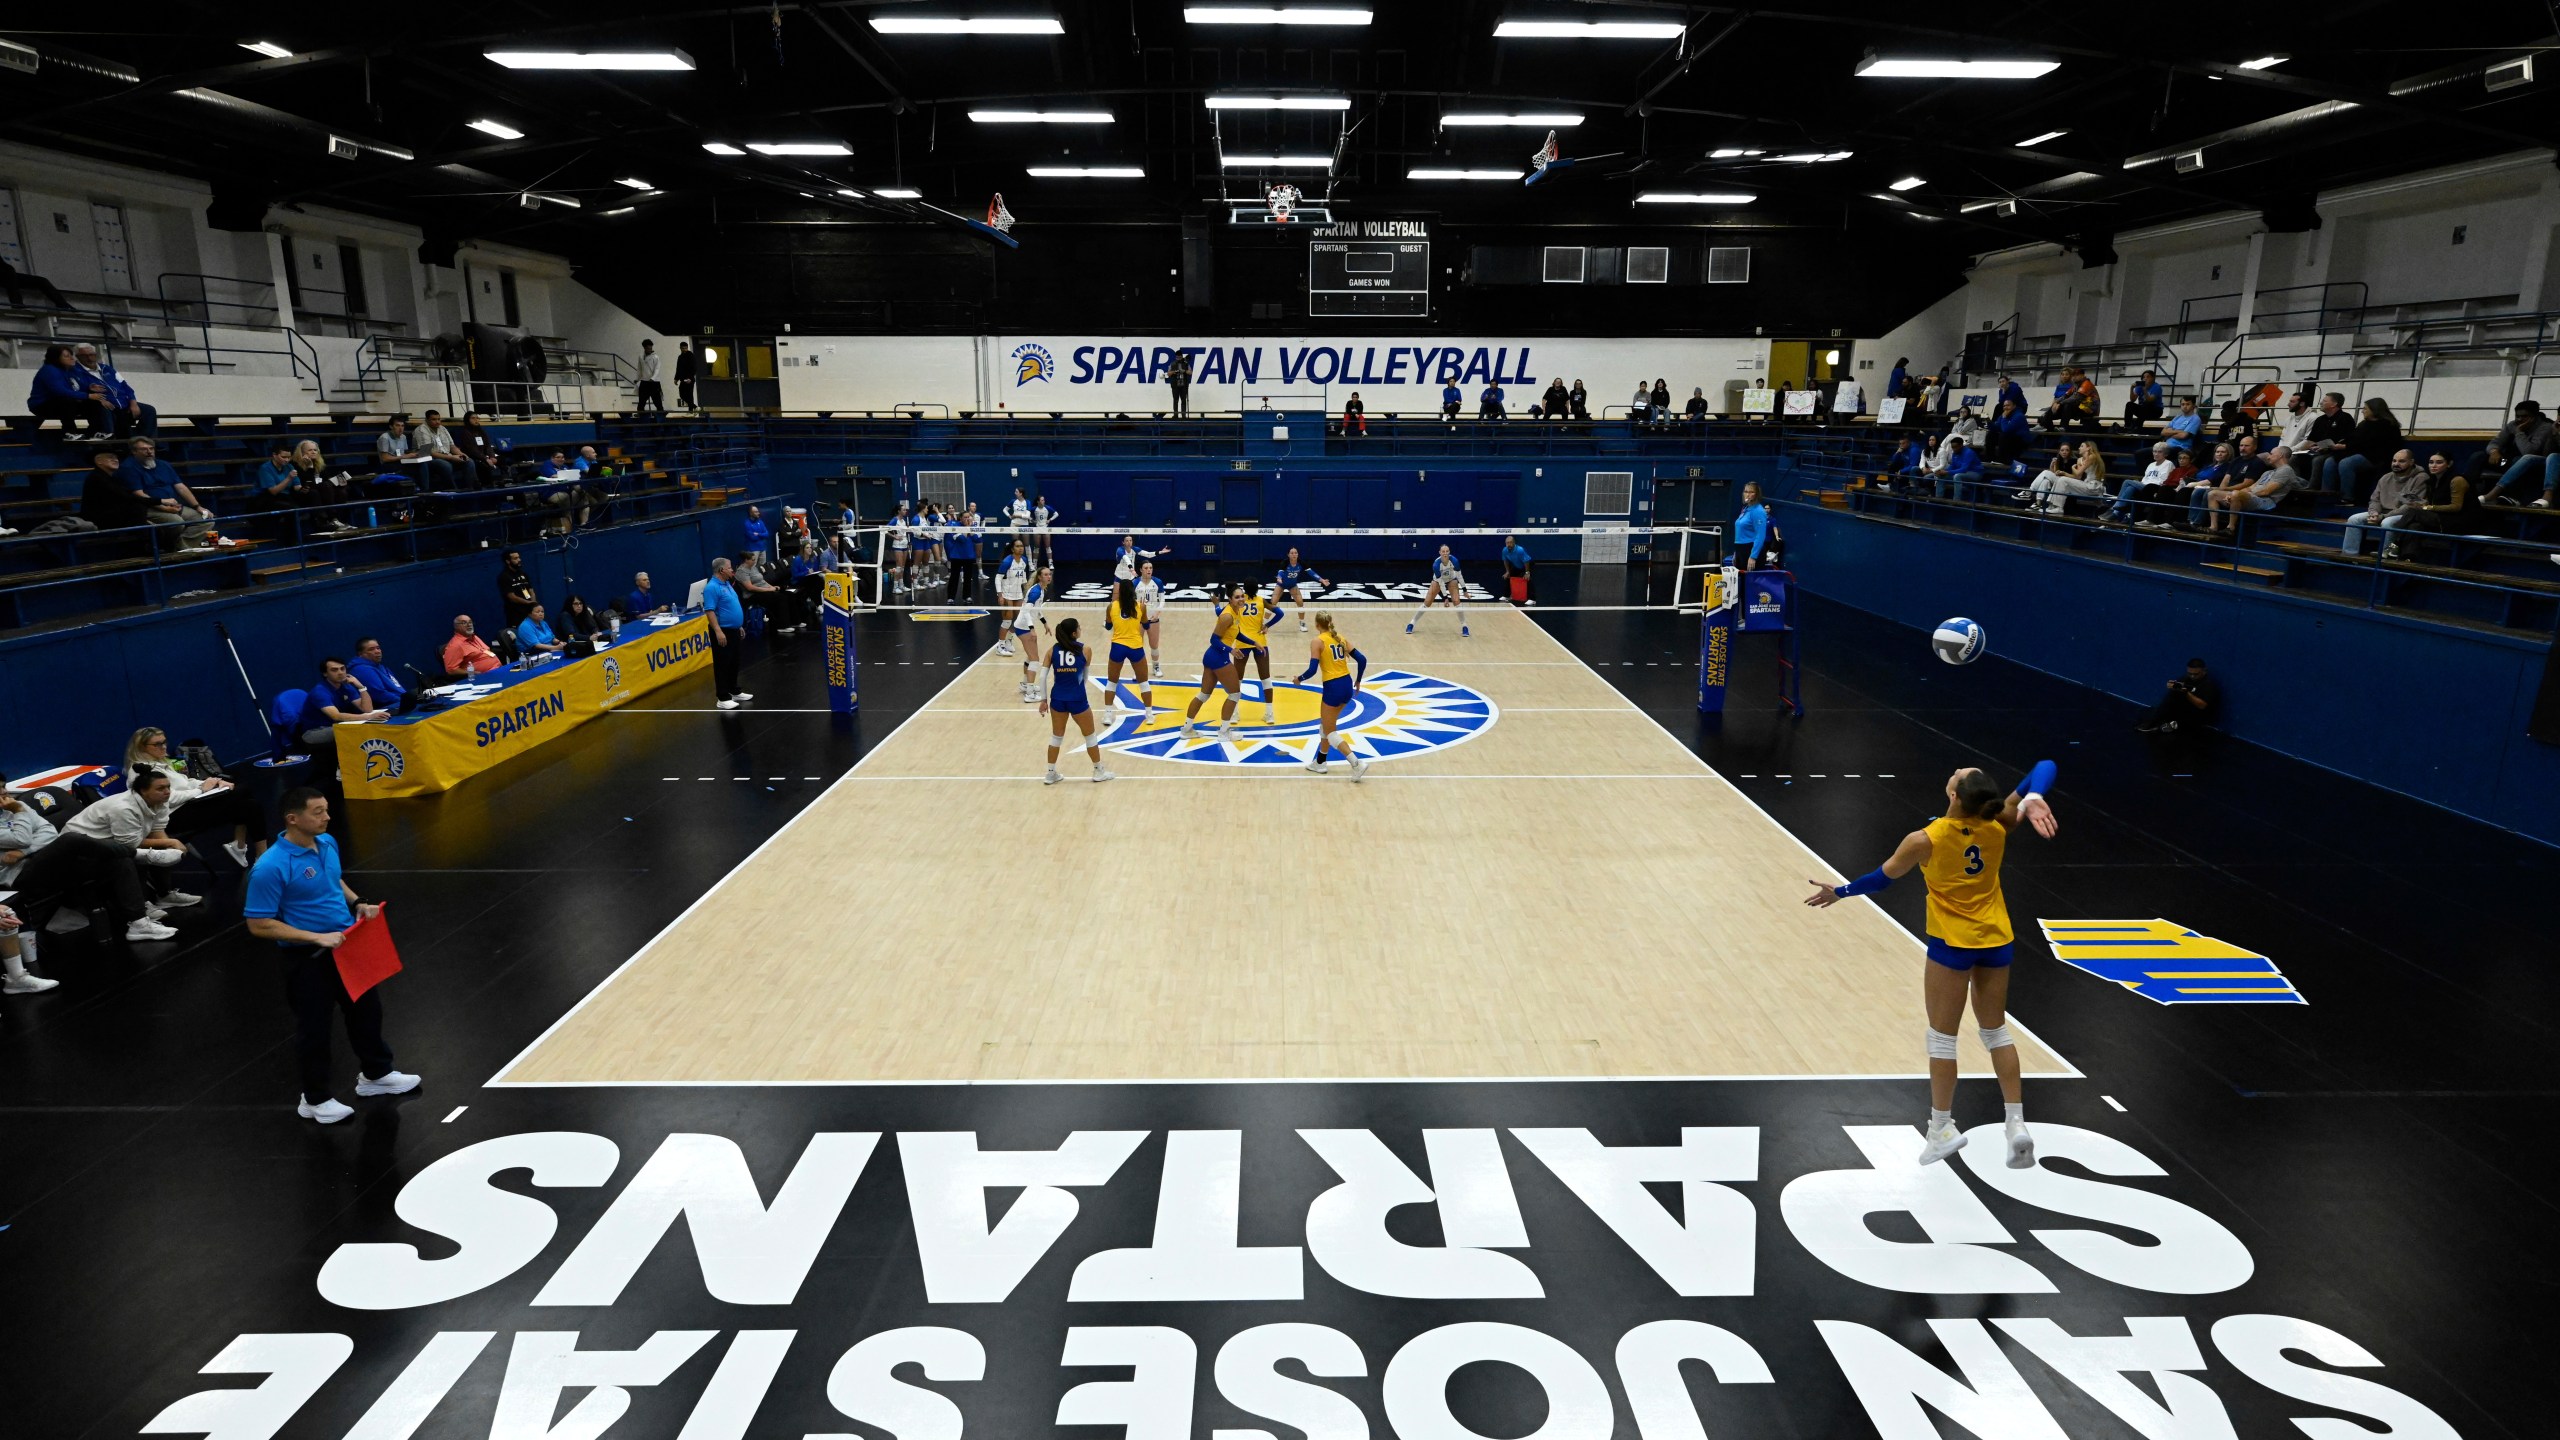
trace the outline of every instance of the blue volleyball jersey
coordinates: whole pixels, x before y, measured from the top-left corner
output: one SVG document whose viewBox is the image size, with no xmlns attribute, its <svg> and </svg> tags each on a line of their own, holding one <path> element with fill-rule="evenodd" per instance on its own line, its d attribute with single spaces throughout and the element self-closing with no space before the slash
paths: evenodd
<svg viewBox="0 0 2560 1440">
<path fill-rule="evenodd" d="M 1053 673 L 1052 705 L 1083 699 L 1087 653 L 1083 644 L 1072 646 L 1053 646 L 1046 662 Z"/>
</svg>

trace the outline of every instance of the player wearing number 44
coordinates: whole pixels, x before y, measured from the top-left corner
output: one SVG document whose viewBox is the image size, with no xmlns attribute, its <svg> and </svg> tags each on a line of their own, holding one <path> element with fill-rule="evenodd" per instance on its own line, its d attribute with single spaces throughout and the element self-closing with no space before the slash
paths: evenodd
<svg viewBox="0 0 2560 1440">
<path fill-rule="evenodd" d="M 2006 792 L 1980 768 L 1959 769 L 1947 780 L 1945 814 L 1908 835 L 1882 865 L 1857 880 L 1838 884 L 1817 880 L 1805 904 L 1820 909 L 1846 898 L 1879 892 L 1919 868 L 1926 888 L 1924 992 L 1931 1108 L 1920 1164 L 1939 1162 L 1967 1143 L 1950 1118 L 1957 1076 L 1957 1036 L 1968 994 L 2003 1097 L 2009 1168 L 2031 1168 L 2034 1163 L 2033 1142 L 2024 1120 L 2020 1064 L 2005 1013 L 2014 938 L 2000 881 L 2007 832 L 2023 819 L 2046 839 L 2058 833 L 2058 823 L 2045 797 L 2057 775 L 2053 761 L 2040 761 L 2014 791 Z"/>
</svg>

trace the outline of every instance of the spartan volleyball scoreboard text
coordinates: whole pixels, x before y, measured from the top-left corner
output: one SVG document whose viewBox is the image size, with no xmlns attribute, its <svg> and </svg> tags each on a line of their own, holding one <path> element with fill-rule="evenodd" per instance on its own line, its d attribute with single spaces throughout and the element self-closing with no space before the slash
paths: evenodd
<svg viewBox="0 0 2560 1440">
<path fill-rule="evenodd" d="M 1318 228 L 1311 233 L 1308 264 L 1308 314 L 1312 317 L 1382 318 L 1417 318 L 1429 315 L 1430 245 L 1423 221 L 1361 221 Z"/>
</svg>

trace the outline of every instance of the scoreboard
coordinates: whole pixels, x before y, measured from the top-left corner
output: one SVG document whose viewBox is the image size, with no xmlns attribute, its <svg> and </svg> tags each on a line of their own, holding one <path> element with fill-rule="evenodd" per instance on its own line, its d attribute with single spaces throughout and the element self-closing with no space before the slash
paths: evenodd
<svg viewBox="0 0 2560 1440">
<path fill-rule="evenodd" d="M 1429 315 L 1430 273 L 1430 242 L 1419 238 L 1315 238 L 1310 241 L 1308 268 L 1308 314 L 1312 317 L 1360 318 L 1417 318 Z"/>
</svg>

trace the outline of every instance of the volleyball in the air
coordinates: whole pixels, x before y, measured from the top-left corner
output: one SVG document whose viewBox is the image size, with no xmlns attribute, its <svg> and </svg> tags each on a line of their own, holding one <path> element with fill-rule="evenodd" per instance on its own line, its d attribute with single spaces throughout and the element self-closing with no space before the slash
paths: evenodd
<svg viewBox="0 0 2560 1440">
<path fill-rule="evenodd" d="M 1941 621 L 1932 635 L 1932 646 L 1939 660 L 1951 665 L 1966 665 L 1977 659 L 1987 646 L 1987 635 L 1983 627 L 1968 619 L 1958 617 Z"/>
</svg>

